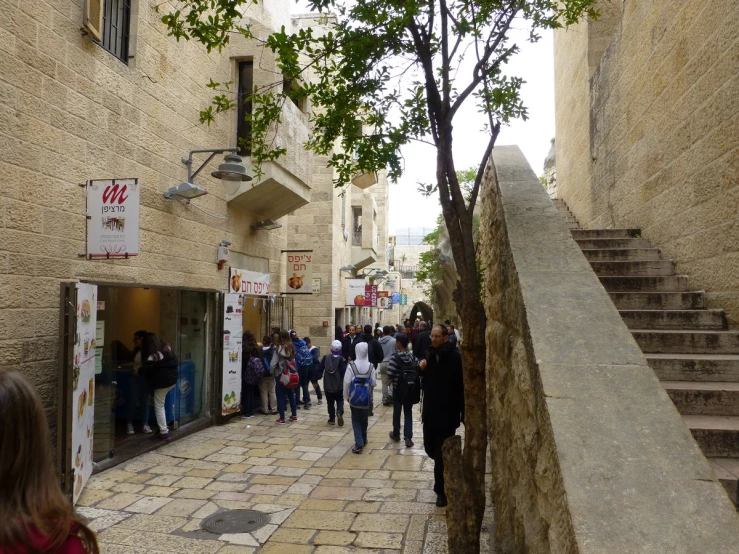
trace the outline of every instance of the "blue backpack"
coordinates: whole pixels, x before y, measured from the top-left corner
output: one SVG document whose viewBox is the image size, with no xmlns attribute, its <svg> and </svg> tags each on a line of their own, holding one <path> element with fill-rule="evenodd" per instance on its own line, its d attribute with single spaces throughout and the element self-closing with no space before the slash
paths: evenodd
<svg viewBox="0 0 739 554">
<path fill-rule="evenodd" d="M 369 372 L 365 374 L 359 374 L 355 363 L 350 361 L 350 366 L 353 376 L 352 380 L 349 387 L 349 396 L 348 401 L 350 406 L 354 408 L 365 409 L 369 409 L 370 405 L 370 379 L 372 367 L 370 366 Z"/>
<path fill-rule="evenodd" d="M 300 369 L 310 369 L 313 365 L 314 361 L 312 356 L 306 345 L 301 346 L 296 346 L 296 360 L 297 364 Z"/>
</svg>

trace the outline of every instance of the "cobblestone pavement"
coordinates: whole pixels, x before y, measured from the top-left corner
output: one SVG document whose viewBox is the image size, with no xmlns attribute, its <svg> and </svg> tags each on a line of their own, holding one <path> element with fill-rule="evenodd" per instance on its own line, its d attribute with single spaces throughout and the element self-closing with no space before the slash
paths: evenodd
<svg viewBox="0 0 739 554">
<path fill-rule="evenodd" d="M 120 554 L 173 552 L 235 554 L 308 554 L 377 553 L 434 554 L 447 552 L 445 510 L 434 506 L 433 462 L 426 457 L 422 446 L 421 427 L 416 406 L 414 422 L 414 448 L 390 440 L 392 409 L 383 407 L 375 395 L 375 415 L 369 419 L 368 444 L 360 455 L 351 453 L 353 438 L 349 416 L 344 427 L 328 426 L 325 405 L 298 411 L 299 421 L 282 426 L 274 424 L 275 416 L 260 415 L 202 431 L 91 477 L 78 503 L 78 511 L 90 520 L 105 554 Z M 216 535 L 199 529 L 202 518 L 228 509 L 255 509 L 269 514 L 269 524 L 251 533 Z M 487 534 L 483 531 L 483 551 L 487 551 Z"/>
</svg>

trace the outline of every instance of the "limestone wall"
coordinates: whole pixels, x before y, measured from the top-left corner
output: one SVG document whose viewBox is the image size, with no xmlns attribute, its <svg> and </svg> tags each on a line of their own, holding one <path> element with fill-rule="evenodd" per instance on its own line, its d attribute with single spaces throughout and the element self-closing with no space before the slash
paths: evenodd
<svg viewBox="0 0 739 554">
<path fill-rule="evenodd" d="M 710 468 L 589 265 L 553 207 L 551 201 L 517 147 L 497 147 L 493 154 L 495 166 L 489 164 L 484 179 L 481 233 L 485 287 L 489 417 L 488 422 L 492 464 L 492 500 L 496 508 L 494 541 L 499 552 L 576 553 L 634 552 L 656 553 L 720 552 L 735 549 L 739 518 L 725 493 L 714 478 Z"/>
<path fill-rule="evenodd" d="M 558 192 L 584 227 L 638 227 L 667 258 L 676 259 L 678 272 L 689 275 L 692 287 L 706 290 L 710 307 L 724 307 L 732 324 L 739 324 L 739 93 L 739 13 L 735 0 L 687 0 L 681 3 L 664 0 L 653 2 L 624 2 L 619 23 L 612 26 L 614 3 L 606 3 L 605 24 L 584 23 L 555 33 L 556 132 Z M 606 30 L 611 32 L 608 48 L 602 53 Z"/>
</svg>

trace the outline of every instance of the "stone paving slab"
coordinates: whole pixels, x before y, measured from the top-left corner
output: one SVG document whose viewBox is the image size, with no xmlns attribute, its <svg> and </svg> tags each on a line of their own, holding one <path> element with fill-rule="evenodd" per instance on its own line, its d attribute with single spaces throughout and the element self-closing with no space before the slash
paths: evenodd
<svg viewBox="0 0 739 554">
<path fill-rule="evenodd" d="M 408 448 L 387 438 L 391 427 L 391 409 L 381 406 L 380 397 L 375 395 L 375 415 L 370 418 L 369 441 L 362 454 L 352 454 L 353 437 L 349 417 L 344 427 L 326 425 L 326 408 L 315 403 L 310 410 L 299 410 L 299 422 L 281 426 L 274 425 L 274 416 L 259 416 L 246 420 L 235 419 L 223 426 L 209 428 L 92 477 L 78 502 L 78 509 L 97 533 L 103 554 L 169 553 L 206 554 L 347 554 L 428 554 L 447 553 L 445 511 L 434 506 L 433 462 L 425 456 L 418 410 L 414 410 L 414 447 Z M 202 518 L 229 509 L 254 509 L 268 514 L 269 524 L 250 533 L 212 534 L 201 529 Z M 482 552 L 490 552 L 487 535 L 481 540 Z M 488 514 L 485 528 L 491 528 Z"/>
</svg>

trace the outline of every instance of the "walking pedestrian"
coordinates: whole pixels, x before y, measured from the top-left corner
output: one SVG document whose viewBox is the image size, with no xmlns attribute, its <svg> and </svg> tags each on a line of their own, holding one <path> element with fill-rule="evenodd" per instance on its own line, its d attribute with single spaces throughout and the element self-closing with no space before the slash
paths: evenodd
<svg viewBox="0 0 739 554">
<path fill-rule="evenodd" d="M 413 417 L 412 412 L 413 406 L 420 401 L 420 384 L 418 364 L 418 359 L 408 350 L 409 338 L 406 334 L 397 334 L 394 345 L 396 349 L 388 364 L 387 373 L 392 381 L 393 393 L 393 416 L 392 420 L 393 428 L 389 435 L 394 442 L 400 442 L 400 416 L 402 411 L 404 416 L 403 437 L 405 446 L 409 448 L 413 446 Z"/>
<path fill-rule="evenodd" d="M 297 415 L 296 396 L 291 389 L 286 388 L 280 381 L 280 378 L 290 362 L 295 363 L 295 350 L 289 334 L 286 330 L 281 330 L 279 334 L 279 340 L 272 358 L 271 363 L 272 375 L 275 377 L 277 402 L 279 416 L 275 423 L 282 425 L 286 424 L 285 417 L 286 404 L 289 400 L 291 411 L 290 421 L 298 421 Z"/>
<path fill-rule="evenodd" d="M 337 420 L 340 427 L 344 425 L 344 407 L 343 384 L 346 371 L 347 363 L 342 354 L 342 345 L 340 341 L 334 340 L 331 344 L 331 350 L 329 355 L 324 356 L 320 364 L 319 368 L 323 375 L 323 382 L 327 405 L 329 419 L 328 420 L 328 425 L 334 425 Z"/>
<path fill-rule="evenodd" d="M 302 396 L 303 406 L 306 410 L 310 408 L 311 404 L 309 389 L 309 373 L 313 363 L 313 359 L 310 353 L 305 340 L 301 340 L 295 330 L 290 330 L 289 335 L 295 350 L 295 359 L 297 364 L 300 386 L 295 390 L 297 406 L 300 406 L 300 394 L 302 390 Z"/>
<path fill-rule="evenodd" d="M 313 387 L 317 397 L 317 404 L 319 405 L 323 404 L 323 397 L 319 381 L 322 376 L 319 368 L 320 364 L 320 349 L 312 344 L 310 337 L 304 337 L 303 340 L 305 342 L 312 359 L 312 364 L 308 371 L 308 379 Z"/>
<path fill-rule="evenodd" d="M 126 410 L 127 434 L 131 435 L 135 432 L 133 424 L 137 406 L 140 410 L 139 414 L 142 425 L 142 432 L 149 434 L 153 432 L 149 424 L 149 413 L 150 407 L 148 385 L 146 379 L 138 373 L 142 365 L 141 354 L 141 345 L 143 337 L 148 333 L 144 330 L 139 330 L 134 333 L 133 340 L 134 345 L 133 356 L 133 369 L 131 387 L 131 396 L 128 400 Z"/>
<path fill-rule="evenodd" d="M 243 334 L 242 347 L 242 371 L 241 414 L 243 419 L 253 418 L 253 413 L 254 399 L 258 386 L 264 375 L 264 365 L 260 351 L 257 345 L 256 340 L 252 332 L 248 330 Z"/>
<path fill-rule="evenodd" d="M 348 361 L 354 360 L 356 358 L 355 349 L 356 344 L 361 341 L 356 332 L 356 327 L 351 324 L 348 328 L 348 333 L 345 337 L 342 344 L 342 354 L 344 358 Z"/>
<path fill-rule="evenodd" d="M 0 370 L 0 426 L 0 552 L 12 552 L 20 554 L 35 552 L 50 552 L 62 554 L 99 554 L 99 549 L 95 535 L 87 526 L 84 519 L 77 515 L 68 499 L 62 492 L 52 456 L 47 418 L 41 400 L 31 384 L 19 373 Z"/>
<path fill-rule="evenodd" d="M 356 345 L 355 351 L 357 359 L 349 362 L 344 379 L 343 392 L 350 405 L 355 444 L 351 451 L 358 454 L 362 452 L 363 448 L 367 443 L 367 434 L 371 392 L 376 383 L 376 370 L 367 357 L 369 344 L 362 342 Z"/>
<path fill-rule="evenodd" d="M 274 353 L 275 348 L 273 344 L 271 336 L 264 336 L 262 340 L 262 359 L 265 369 L 265 373 L 259 384 L 261 400 L 261 410 L 263 414 L 277 415 L 276 387 L 275 380 L 271 372 L 270 364 Z"/>
<path fill-rule="evenodd" d="M 379 342 L 372 334 L 372 326 L 368 324 L 364 326 L 364 333 L 359 339 L 368 344 L 368 360 L 373 366 L 375 370 L 377 370 L 384 357 L 383 349 Z M 371 389 L 370 394 L 370 402 L 369 415 L 371 418 L 374 414 L 374 401 L 373 392 Z M 375 385 L 373 383 L 372 388 L 373 389 Z"/>
<path fill-rule="evenodd" d="M 390 378 L 388 374 L 388 364 L 396 349 L 396 339 L 392 337 L 393 328 L 390 326 L 386 326 L 382 329 L 383 335 L 378 341 L 383 351 L 383 358 L 379 365 L 379 372 L 382 384 L 382 402 L 384 406 L 388 406 L 392 404 L 393 393 L 393 389 Z"/>
<path fill-rule="evenodd" d="M 170 439 L 165 408 L 166 395 L 176 384 L 178 377 L 178 361 L 169 344 L 161 342 L 159 338 L 153 333 L 148 333 L 143 337 L 141 350 L 142 366 L 139 371 L 147 381 L 149 390 L 153 392 L 154 407 L 159 433 L 151 438 L 166 440 Z"/>
<path fill-rule="evenodd" d="M 454 324 L 453 326 L 450 322 L 447 326 L 447 333 L 449 338 L 449 342 L 452 348 L 456 349 L 458 346 L 458 338 L 455 331 Z"/>
<path fill-rule="evenodd" d="M 442 445 L 445 440 L 455 434 L 456 430 L 464 420 L 464 399 L 462 361 L 459 351 L 451 348 L 448 341 L 447 330 L 444 325 L 434 325 L 431 331 L 431 347 L 427 352 L 426 357 L 419 362 L 424 398 L 422 406 L 422 419 L 425 450 L 428 456 L 434 460 L 434 490 L 437 495 L 436 505 L 442 507 L 448 505 L 444 484 Z"/>
<path fill-rule="evenodd" d="M 412 339 L 412 347 L 414 354 L 419 360 L 425 358 L 427 351 L 431 345 L 431 337 L 430 339 L 431 332 L 426 322 L 422 320 L 419 324 L 419 331 L 414 339 Z"/>
</svg>

